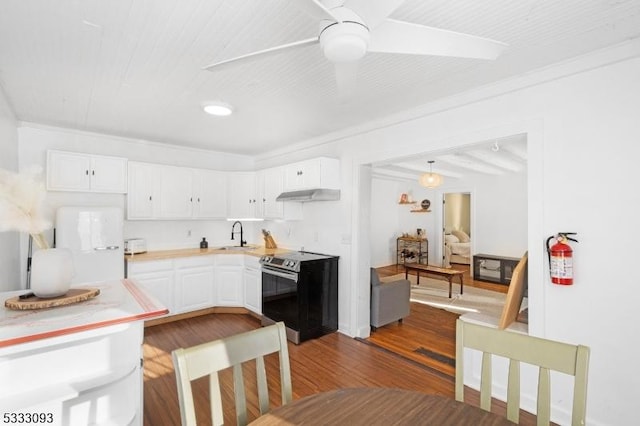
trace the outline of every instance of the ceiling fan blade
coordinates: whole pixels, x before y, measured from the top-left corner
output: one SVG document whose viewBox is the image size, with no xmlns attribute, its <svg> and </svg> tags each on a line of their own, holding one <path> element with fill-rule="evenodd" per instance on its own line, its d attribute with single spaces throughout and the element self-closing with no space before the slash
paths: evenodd
<svg viewBox="0 0 640 426">
<path fill-rule="evenodd" d="M 239 62 L 248 62 L 266 56 L 281 53 L 287 50 L 291 50 L 304 47 L 315 44 L 319 42 L 317 37 L 315 37 L 287 44 L 282 45 L 259 51 L 254 52 L 241 56 L 218 62 L 205 66 L 203 69 L 210 71 L 214 69 L 218 70 L 232 63 L 236 64 Z"/>
<path fill-rule="evenodd" d="M 327 8 L 318 0 L 296 0 L 293 2 L 297 8 L 303 11 L 312 17 L 319 21 L 324 19 L 336 22 L 342 22 L 342 19 L 335 16 L 331 10 Z"/>
<path fill-rule="evenodd" d="M 353 97 L 356 88 L 357 78 L 357 71 L 358 63 L 357 62 L 338 62 L 334 63 L 335 68 L 338 97 L 341 101 L 345 101 Z"/>
<path fill-rule="evenodd" d="M 344 5 L 346 7 L 354 12 L 363 20 L 367 27 L 371 30 L 376 27 L 381 23 L 406 0 L 347 0 Z"/>
<path fill-rule="evenodd" d="M 380 25 L 370 32 L 370 38 L 368 52 L 376 52 L 410 54 L 459 57 L 483 59 L 495 59 L 505 50 L 508 45 L 504 43 L 485 38 L 396 20 L 386 19 Z"/>
</svg>

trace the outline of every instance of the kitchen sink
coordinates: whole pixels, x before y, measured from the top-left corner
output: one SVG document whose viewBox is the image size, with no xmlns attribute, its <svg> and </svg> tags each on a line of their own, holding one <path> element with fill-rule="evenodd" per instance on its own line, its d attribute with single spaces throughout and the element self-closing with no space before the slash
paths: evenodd
<svg viewBox="0 0 640 426">
<path fill-rule="evenodd" d="M 218 247 L 215 249 L 220 250 L 240 251 L 249 251 L 257 249 L 259 247 L 253 246 L 242 246 L 244 247 L 236 246 L 224 246 L 222 247 Z"/>
</svg>

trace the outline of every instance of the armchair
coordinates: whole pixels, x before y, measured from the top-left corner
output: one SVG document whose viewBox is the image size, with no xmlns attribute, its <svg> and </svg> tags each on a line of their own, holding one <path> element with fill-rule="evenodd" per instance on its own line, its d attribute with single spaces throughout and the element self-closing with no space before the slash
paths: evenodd
<svg viewBox="0 0 640 426">
<path fill-rule="evenodd" d="M 371 310 L 370 322 L 372 331 L 374 331 L 379 327 L 386 325 L 395 321 L 402 322 L 403 318 L 410 314 L 410 293 L 411 285 L 409 281 L 405 279 L 385 283 L 381 282 L 376 270 L 371 267 L 371 299 L 370 312 Z"/>
</svg>

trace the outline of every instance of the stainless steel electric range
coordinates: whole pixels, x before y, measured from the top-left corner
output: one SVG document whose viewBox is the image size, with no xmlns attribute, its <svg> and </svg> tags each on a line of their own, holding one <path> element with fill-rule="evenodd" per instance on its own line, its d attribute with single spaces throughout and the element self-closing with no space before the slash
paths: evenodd
<svg viewBox="0 0 640 426">
<path fill-rule="evenodd" d="M 288 339 L 297 344 L 303 341 L 321 336 L 336 331 L 338 326 L 338 256 L 301 251 L 261 257 L 260 262 L 262 266 L 262 325 L 268 325 L 282 320 L 285 324 Z"/>
</svg>

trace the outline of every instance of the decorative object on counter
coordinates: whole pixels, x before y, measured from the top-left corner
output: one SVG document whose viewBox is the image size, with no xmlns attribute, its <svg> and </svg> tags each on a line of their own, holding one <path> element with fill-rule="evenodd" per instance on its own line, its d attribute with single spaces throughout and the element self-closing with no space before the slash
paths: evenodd
<svg viewBox="0 0 640 426">
<path fill-rule="evenodd" d="M 51 298 L 65 295 L 69 290 L 72 279 L 74 275 L 73 258 L 70 250 L 65 248 L 51 248 L 36 251 L 33 256 L 31 275 L 31 290 L 38 298 Z"/>
<path fill-rule="evenodd" d="M 38 248 L 43 249 L 50 248 L 42 233 L 51 227 L 51 222 L 45 218 L 44 203 L 46 192 L 42 177 L 42 169 L 38 167 L 32 167 L 19 174 L 0 168 L 0 231 L 17 231 L 29 233 Z"/>
<path fill-rule="evenodd" d="M 207 249 L 208 247 L 208 242 L 207 242 L 205 237 L 203 237 L 201 242 L 200 243 L 200 248 L 203 249 Z"/>
<path fill-rule="evenodd" d="M 430 206 L 430 200 L 426 199 L 425 199 L 421 201 L 421 208 L 425 210 L 428 210 Z"/>
<path fill-rule="evenodd" d="M 275 249 L 278 247 L 277 246 L 273 238 L 268 230 L 262 228 L 262 232 L 264 237 L 265 244 L 265 248 L 270 249 Z"/>
<path fill-rule="evenodd" d="M 32 292 L 24 294 L 18 297 L 10 298 L 5 301 L 5 307 L 14 310 L 29 310 L 44 309 L 68 305 L 85 301 L 93 298 L 100 294 L 99 288 L 75 288 L 69 290 L 65 295 L 49 298 L 42 298 L 37 296 Z"/>
</svg>

